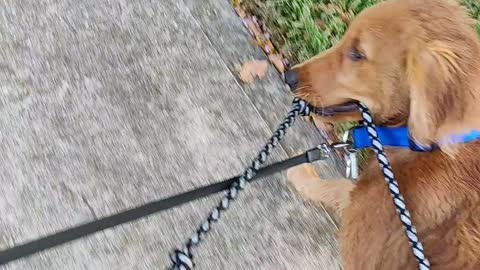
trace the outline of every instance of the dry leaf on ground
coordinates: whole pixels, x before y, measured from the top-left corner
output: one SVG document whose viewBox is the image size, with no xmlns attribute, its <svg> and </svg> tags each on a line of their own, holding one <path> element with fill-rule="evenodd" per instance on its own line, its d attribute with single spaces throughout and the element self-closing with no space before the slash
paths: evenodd
<svg viewBox="0 0 480 270">
<path fill-rule="evenodd" d="M 242 19 L 246 17 L 247 15 L 244 9 L 240 6 L 234 6 L 234 9 L 239 17 L 242 18 Z"/>
<path fill-rule="evenodd" d="M 242 81 L 250 84 L 254 82 L 255 77 L 262 78 L 265 76 L 268 68 L 268 62 L 264 60 L 251 60 L 253 61 L 248 61 L 244 63 L 243 64 L 240 71 L 239 76 Z"/>
<path fill-rule="evenodd" d="M 247 27 L 251 31 L 255 38 L 259 38 L 263 35 L 262 34 L 261 28 L 260 30 L 252 19 L 244 19 Z"/>
<path fill-rule="evenodd" d="M 270 61 L 277 69 L 280 73 L 284 73 L 285 69 L 285 64 L 284 66 L 283 58 L 281 54 L 272 54 L 268 56 L 268 57 Z"/>
<path fill-rule="evenodd" d="M 236 6 L 240 6 L 238 5 L 242 4 L 242 0 L 231 0 L 230 3 L 231 1 L 231 5 Z"/>
</svg>

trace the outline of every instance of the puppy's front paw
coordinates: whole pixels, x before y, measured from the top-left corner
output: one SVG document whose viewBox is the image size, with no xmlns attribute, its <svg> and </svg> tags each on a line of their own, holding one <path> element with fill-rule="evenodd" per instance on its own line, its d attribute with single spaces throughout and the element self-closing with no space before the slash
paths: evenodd
<svg viewBox="0 0 480 270">
<path fill-rule="evenodd" d="M 316 172 L 314 167 L 310 164 L 303 164 L 294 167 L 287 170 L 287 177 L 289 180 L 289 182 L 291 178 L 292 180 L 300 177 L 318 177 L 318 175 Z"/>
<path fill-rule="evenodd" d="M 295 192 L 307 199 L 313 199 L 310 192 L 312 187 L 316 181 L 321 181 L 313 166 L 309 164 L 303 164 L 290 169 L 287 172 L 287 183 L 290 188 Z"/>
</svg>

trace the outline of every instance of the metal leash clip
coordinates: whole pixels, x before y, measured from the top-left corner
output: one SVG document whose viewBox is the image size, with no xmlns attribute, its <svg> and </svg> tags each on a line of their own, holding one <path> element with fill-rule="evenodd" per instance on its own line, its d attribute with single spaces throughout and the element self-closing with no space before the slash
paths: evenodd
<svg viewBox="0 0 480 270">
<path fill-rule="evenodd" d="M 325 157 L 329 156 L 332 150 L 342 149 L 346 152 L 344 155 L 344 159 L 346 163 L 346 170 L 345 177 L 355 181 L 358 179 L 358 173 L 357 150 L 353 146 L 352 142 L 349 140 L 351 132 L 351 129 L 345 132 L 342 137 L 342 140 L 339 142 L 328 144 L 325 143 L 320 145 L 316 148 L 317 152 L 320 149 L 323 154 L 324 158 Z"/>
<path fill-rule="evenodd" d="M 350 144 L 349 140 L 351 133 L 351 129 L 349 129 L 343 134 L 342 138 L 342 142 L 344 143 L 348 143 L 348 147 L 345 147 L 346 153 L 344 156 L 344 159 L 346 163 L 346 177 L 352 179 L 350 180 L 356 181 L 358 178 L 358 169 L 357 154 L 357 150 L 353 148 L 351 142 Z"/>
</svg>

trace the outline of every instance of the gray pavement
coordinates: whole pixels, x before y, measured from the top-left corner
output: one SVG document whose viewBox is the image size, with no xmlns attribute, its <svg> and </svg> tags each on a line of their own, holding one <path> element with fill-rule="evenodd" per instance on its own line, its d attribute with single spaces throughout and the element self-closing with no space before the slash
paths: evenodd
<svg viewBox="0 0 480 270">
<path fill-rule="evenodd" d="M 226 0 L 81 0 L 2 0 L 0 4 L 0 250 L 79 224 L 238 174 L 248 164 L 288 110 L 291 98 L 274 69 L 270 68 L 266 78 L 251 85 L 242 85 L 230 70 L 230 66 L 248 57 L 265 58 L 259 49 L 247 43 L 248 34 Z M 326 212 L 292 195 L 285 186 L 285 174 L 280 174 L 250 185 L 196 251 L 197 269 L 316 269 L 340 269 L 335 238 L 336 228 Z M 214 196 L 128 224 L 120 226 L 3 266 L 1 270 L 40 269 L 126 269 L 164 269 L 168 263 L 167 253 L 182 244 L 218 200 L 219 196 Z M 285 141 L 271 159 L 277 161 L 323 141 L 311 124 L 300 121 L 288 134 Z M 322 176 L 329 177 L 339 174 L 334 162 L 318 163 Z"/>
</svg>

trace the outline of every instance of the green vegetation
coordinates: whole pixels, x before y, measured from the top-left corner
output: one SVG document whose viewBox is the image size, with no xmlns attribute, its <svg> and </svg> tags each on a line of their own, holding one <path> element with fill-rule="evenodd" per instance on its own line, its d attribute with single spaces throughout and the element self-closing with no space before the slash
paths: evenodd
<svg viewBox="0 0 480 270">
<path fill-rule="evenodd" d="M 271 32 L 276 46 L 293 62 L 301 62 L 324 50 L 329 48 L 339 40 L 347 28 L 352 18 L 365 8 L 383 0 L 242 0 L 243 4 L 248 11 L 260 17 Z M 477 19 L 477 30 L 480 34 L 480 0 L 460 0 L 461 3 L 468 8 L 472 17 Z"/>
<path fill-rule="evenodd" d="M 463 0 L 459 1 L 469 10 L 471 16 L 476 19 L 477 23 L 476 24 L 476 30 L 480 35 L 480 1 L 478 0 Z"/>
</svg>

